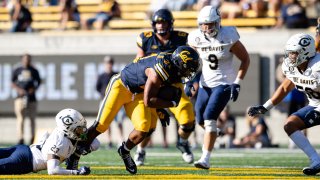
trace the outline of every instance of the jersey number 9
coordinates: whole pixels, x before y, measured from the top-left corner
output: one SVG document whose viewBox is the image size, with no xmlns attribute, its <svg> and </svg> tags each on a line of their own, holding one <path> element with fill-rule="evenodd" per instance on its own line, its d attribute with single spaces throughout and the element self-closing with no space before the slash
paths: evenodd
<svg viewBox="0 0 320 180">
<path fill-rule="evenodd" d="M 215 70 L 218 68 L 218 59 L 216 55 L 212 54 L 211 53 L 208 57 L 208 59 L 210 63 L 209 65 L 210 69 Z"/>
</svg>

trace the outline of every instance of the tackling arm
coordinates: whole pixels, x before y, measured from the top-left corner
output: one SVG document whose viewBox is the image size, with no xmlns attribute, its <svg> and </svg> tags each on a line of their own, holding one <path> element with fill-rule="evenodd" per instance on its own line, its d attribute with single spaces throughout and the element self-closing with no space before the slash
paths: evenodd
<svg viewBox="0 0 320 180">
<path fill-rule="evenodd" d="M 49 175 L 76 175 L 78 174 L 78 170 L 69 170 L 62 168 L 59 166 L 60 162 L 60 158 L 56 155 L 52 154 L 48 154 L 47 169 Z"/>
</svg>

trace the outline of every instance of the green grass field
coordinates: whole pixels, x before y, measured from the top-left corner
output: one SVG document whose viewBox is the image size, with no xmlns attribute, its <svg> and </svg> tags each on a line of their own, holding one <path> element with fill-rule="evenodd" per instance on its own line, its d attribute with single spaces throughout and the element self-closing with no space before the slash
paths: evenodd
<svg viewBox="0 0 320 180">
<path fill-rule="evenodd" d="M 168 149 L 156 148 L 151 148 L 147 149 L 147 157 L 145 166 L 139 166 L 137 175 L 131 175 L 126 171 L 122 161 L 116 152 L 117 148 L 109 149 L 102 148 L 98 151 L 90 154 L 81 158 L 80 166 L 85 165 L 90 166 L 92 170 L 91 175 L 85 176 L 50 176 L 46 175 L 46 171 L 24 175 L 6 176 L 0 176 L 0 178 L 29 179 L 111 179 L 307 179 L 320 179 L 320 176 L 306 176 L 302 174 L 301 169 L 308 165 L 308 159 L 300 150 L 276 149 L 263 149 L 259 150 L 247 149 L 223 149 L 215 150 L 211 159 L 211 170 L 203 170 L 195 168 L 192 164 L 187 164 L 183 162 L 180 152 L 172 147 Z M 200 157 L 201 153 L 199 148 L 194 151 L 196 161 Z M 134 154 L 132 150 L 132 155 Z"/>
</svg>

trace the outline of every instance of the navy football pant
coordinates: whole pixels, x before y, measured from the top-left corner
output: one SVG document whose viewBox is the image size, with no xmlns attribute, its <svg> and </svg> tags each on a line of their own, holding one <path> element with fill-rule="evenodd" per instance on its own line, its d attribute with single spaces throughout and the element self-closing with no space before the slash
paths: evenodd
<svg viewBox="0 0 320 180">
<path fill-rule="evenodd" d="M 230 89 L 226 90 L 225 89 L 230 86 L 228 85 L 219 85 L 219 86 L 211 88 L 205 87 L 199 88 L 199 90 L 197 98 L 195 107 L 196 111 L 196 119 L 199 125 L 204 125 L 204 120 L 217 120 L 220 114 L 223 110 L 227 104 L 230 99 L 230 93 L 231 93 Z"/>
<path fill-rule="evenodd" d="M 12 147 L 6 148 L 0 148 L 0 174 L 24 174 L 29 173 L 33 171 L 33 157 L 29 146 L 23 145 L 17 145 Z"/>
</svg>

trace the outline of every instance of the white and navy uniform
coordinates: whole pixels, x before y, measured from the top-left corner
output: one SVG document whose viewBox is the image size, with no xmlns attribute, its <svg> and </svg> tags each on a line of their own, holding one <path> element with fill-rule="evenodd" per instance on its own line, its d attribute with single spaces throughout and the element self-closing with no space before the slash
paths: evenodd
<svg viewBox="0 0 320 180">
<path fill-rule="evenodd" d="M 230 89 L 224 90 L 229 87 L 229 85 L 233 83 L 236 77 L 236 73 L 233 67 L 233 54 L 230 50 L 234 44 L 238 41 L 240 37 L 235 27 L 231 26 L 221 27 L 216 37 L 207 37 L 198 29 L 190 33 L 188 37 L 188 44 L 193 47 L 199 52 L 202 63 L 202 75 L 200 81 L 200 88 L 199 90 L 195 108 L 196 110 L 197 121 L 199 124 L 203 124 L 205 120 L 217 120 L 220 113 L 224 108 L 227 104 L 230 98 Z"/>
<path fill-rule="evenodd" d="M 284 61 L 282 65 L 282 69 L 283 73 L 286 77 L 288 79 L 294 83 L 296 89 L 306 94 L 307 98 L 308 98 L 309 104 L 296 112 L 292 114 L 297 116 L 303 120 L 304 121 L 307 128 L 310 127 L 320 124 L 320 122 L 316 122 L 312 120 L 306 119 L 305 118 L 306 113 L 309 111 L 318 107 L 320 107 L 320 54 L 316 52 L 316 56 L 315 56 L 310 60 L 309 61 L 306 70 L 302 73 L 299 71 L 297 67 L 288 67 Z"/>
<path fill-rule="evenodd" d="M 77 141 L 74 141 L 67 138 L 63 132 L 56 129 L 50 134 L 44 135 L 44 137 L 38 144 L 34 144 L 30 146 L 23 145 L 19 145 L 4 149 L 0 149 L 0 174 L 24 174 L 32 172 L 36 172 L 47 169 L 48 154 L 56 155 L 56 156 L 60 157 L 60 163 L 64 162 L 65 160 L 73 154 L 76 148 Z M 98 150 L 100 143 L 96 138 L 91 145 L 92 150 Z M 7 157 L 1 157 L 5 155 Z"/>
</svg>

